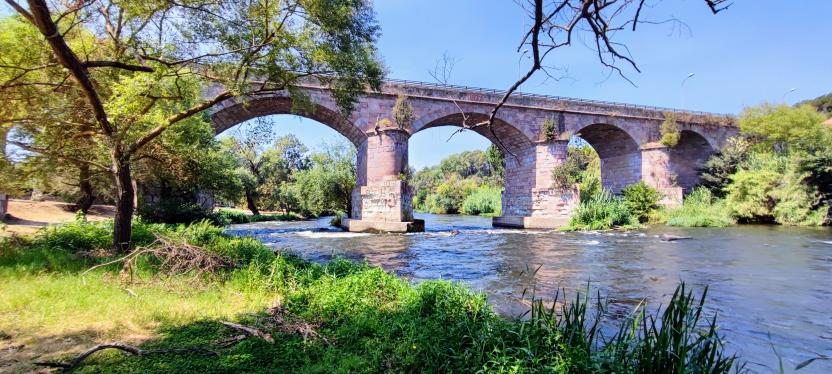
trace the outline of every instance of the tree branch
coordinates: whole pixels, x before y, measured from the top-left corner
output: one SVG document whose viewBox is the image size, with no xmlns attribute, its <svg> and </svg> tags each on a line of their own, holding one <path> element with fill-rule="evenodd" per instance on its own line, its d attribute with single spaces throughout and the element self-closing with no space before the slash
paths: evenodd
<svg viewBox="0 0 832 374">
<path fill-rule="evenodd" d="M 114 61 L 88 61 L 82 64 L 86 68 L 107 67 L 111 67 L 125 70 L 129 71 L 140 72 L 154 72 L 153 68 L 147 66 L 135 65 Z"/>
<path fill-rule="evenodd" d="M 201 104 L 192 107 L 184 111 L 168 117 L 164 124 L 162 124 L 151 130 L 128 148 L 127 155 L 132 155 L 142 147 L 160 135 L 170 126 L 191 116 L 209 108 L 228 98 L 233 97 L 229 90 L 221 93 L 212 99 Z"/>
<path fill-rule="evenodd" d="M 103 131 L 108 137 L 112 137 L 114 130 L 109 120 L 100 97 L 92 81 L 89 76 L 88 71 L 67 44 L 65 40 L 58 30 L 57 26 L 53 21 L 49 10 L 45 0 L 28 0 L 30 9 L 32 13 L 32 17 L 31 21 L 45 37 L 59 63 L 66 68 L 81 87 L 83 92 L 92 108 L 96 119 Z"/>
</svg>

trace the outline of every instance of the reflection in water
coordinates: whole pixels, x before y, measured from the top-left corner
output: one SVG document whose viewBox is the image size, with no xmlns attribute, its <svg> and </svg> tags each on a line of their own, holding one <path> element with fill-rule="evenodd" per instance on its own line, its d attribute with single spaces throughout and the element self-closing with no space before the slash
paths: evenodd
<svg viewBox="0 0 832 374">
<path fill-rule="evenodd" d="M 463 281 L 473 289 L 485 291 L 497 310 L 508 315 L 518 315 L 526 307 L 517 300 L 524 290 L 534 287 L 537 295 L 546 298 L 561 287 L 571 292 L 589 287 L 609 296 L 611 310 L 616 315 L 627 313 L 643 299 L 654 308 L 668 300 L 679 281 L 683 280 L 698 289 L 709 285 L 709 312 L 719 314 L 720 327 L 734 350 L 750 362 L 749 366 L 753 371 L 774 372 L 777 364 L 771 343 L 790 367 L 817 354 L 832 355 L 832 231 L 828 229 L 803 229 L 774 226 L 744 226 L 726 229 L 690 229 L 659 227 L 633 232 L 564 233 L 548 231 L 493 229 L 488 218 L 456 216 L 419 215 L 426 220 L 427 232 L 407 234 L 365 234 L 341 232 L 327 227 L 328 219 L 306 222 L 267 222 L 233 226 L 229 231 L 234 234 L 254 236 L 272 247 L 291 250 L 312 261 L 324 262 L 336 256 L 373 263 L 411 280 L 440 279 Z M 832 361 L 817 361 L 800 372 L 832 372 Z M 672 242 L 661 241 L 660 234 L 689 236 L 694 239 Z M 534 277 L 529 274 L 539 267 Z"/>
</svg>

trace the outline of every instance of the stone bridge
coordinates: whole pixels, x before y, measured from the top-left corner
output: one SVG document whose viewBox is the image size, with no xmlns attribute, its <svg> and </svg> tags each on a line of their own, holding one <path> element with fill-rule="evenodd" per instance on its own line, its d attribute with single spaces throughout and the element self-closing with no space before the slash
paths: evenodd
<svg viewBox="0 0 832 374">
<path fill-rule="evenodd" d="M 623 187 L 642 180 L 662 192 L 666 204 L 678 203 L 684 194 L 698 183 L 697 168 L 737 130 L 730 116 L 626 104 L 517 93 L 511 96 L 498 113 L 492 132 L 483 127 L 473 130 L 497 144 L 494 133 L 506 150 L 505 183 L 502 198 L 502 216 L 493 218 L 494 225 L 533 228 L 552 228 L 564 225 L 580 200 L 577 188 L 563 190 L 552 188 L 552 169 L 565 160 L 570 137 L 578 136 L 591 145 L 600 156 L 602 185 L 613 192 L 619 192 Z M 412 191 L 404 178 L 408 165 L 408 139 L 415 133 L 436 126 L 461 126 L 464 112 L 469 125 L 485 119 L 504 92 L 484 89 L 389 80 L 379 92 L 368 92 L 359 99 L 354 111 L 348 117 L 341 114 L 327 88 L 315 83 L 303 83 L 298 86 L 311 100 L 311 109 L 293 113 L 292 99 L 287 92 L 276 92 L 252 97 L 227 99 L 208 113 L 218 134 L 235 125 L 256 117 L 277 114 L 296 114 L 325 124 L 349 139 L 357 149 L 357 186 L 353 192 L 351 217 L 343 223 L 350 231 L 391 231 L 396 232 L 420 230 L 420 223 L 413 220 Z M 668 112 L 674 112 L 681 135 L 678 144 L 671 148 L 660 145 L 660 126 Z M 415 114 L 415 121 L 402 129 L 395 124 L 392 108 L 399 94 L 405 95 Z M 554 129 L 545 137 L 543 127 L 546 119 L 554 121 Z"/>
</svg>

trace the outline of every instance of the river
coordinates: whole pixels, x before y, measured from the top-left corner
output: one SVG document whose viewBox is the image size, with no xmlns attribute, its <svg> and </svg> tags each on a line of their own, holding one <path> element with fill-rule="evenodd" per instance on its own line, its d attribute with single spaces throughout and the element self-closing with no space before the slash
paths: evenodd
<svg viewBox="0 0 832 374">
<path fill-rule="evenodd" d="M 491 228 L 491 218 L 416 214 L 426 221 L 426 232 L 406 234 L 369 234 L 341 232 L 328 227 L 328 218 L 299 222 L 266 222 L 232 226 L 228 232 L 238 235 L 250 235 L 277 249 L 288 249 L 312 261 L 324 262 L 335 256 L 367 261 L 411 280 L 443 279 L 463 282 L 473 289 L 485 292 L 497 311 L 508 316 L 521 314 L 527 307 L 518 300 L 524 291 L 534 288 L 539 297 L 551 299 L 557 289 L 563 288 L 574 297 L 575 290 L 585 290 L 587 286 L 607 297 L 614 316 L 628 311 L 645 299 L 653 310 L 668 299 L 681 279 L 698 290 L 708 284 L 708 313 L 718 313 L 718 322 L 729 343 L 729 349 L 748 361 L 748 368 L 755 372 L 778 372 L 778 355 L 782 358 L 788 373 L 800 362 L 818 355 L 832 355 L 832 228 L 800 228 L 766 225 L 747 225 L 721 229 L 654 227 L 632 232 L 602 232 L 572 233 Z M 817 360 L 799 373 L 832 373 L 832 360 Z M 663 241 L 663 234 L 691 237 L 687 240 Z"/>
</svg>

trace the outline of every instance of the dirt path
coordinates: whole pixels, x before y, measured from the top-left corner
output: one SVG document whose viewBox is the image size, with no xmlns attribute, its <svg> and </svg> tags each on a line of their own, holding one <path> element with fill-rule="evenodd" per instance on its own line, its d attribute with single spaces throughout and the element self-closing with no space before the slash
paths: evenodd
<svg viewBox="0 0 832 374">
<path fill-rule="evenodd" d="M 46 226 L 63 223 L 70 222 L 75 219 L 74 205 L 66 203 L 47 201 L 38 201 L 9 199 L 9 216 L 5 223 L 5 229 L 0 229 L 0 236 L 5 236 L 14 234 L 21 235 L 29 235 Z M 87 216 L 89 220 L 102 220 L 114 217 L 114 207 L 107 205 L 94 205 Z"/>
</svg>

